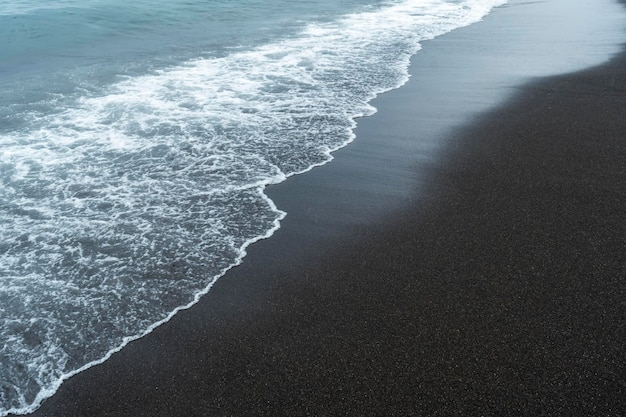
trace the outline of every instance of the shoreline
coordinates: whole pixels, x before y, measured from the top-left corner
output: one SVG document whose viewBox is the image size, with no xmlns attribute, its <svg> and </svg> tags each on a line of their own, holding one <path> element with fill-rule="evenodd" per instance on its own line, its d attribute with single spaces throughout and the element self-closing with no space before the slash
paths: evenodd
<svg viewBox="0 0 626 417">
<path fill-rule="evenodd" d="M 416 154 L 395 160 L 380 160 L 380 156 L 407 150 L 407 134 L 414 126 L 379 123 L 400 107 L 415 104 L 436 109 L 432 102 L 406 97 L 417 90 L 404 87 L 376 100 L 379 114 L 358 121 L 357 142 L 337 152 L 332 163 L 268 189 L 274 203 L 289 214 L 273 238 L 250 247 L 243 264 L 222 277 L 201 302 L 105 362 L 66 381 L 57 394 L 32 415 L 362 415 L 477 415 L 482 412 L 510 415 L 567 415 L 579 406 L 604 406 L 604 412 L 626 410 L 625 361 L 616 355 L 624 351 L 624 307 L 619 305 L 625 287 L 618 274 L 623 271 L 624 225 L 620 215 L 625 196 L 618 194 L 624 171 L 603 162 L 610 155 L 618 166 L 625 147 L 616 140 L 626 131 L 618 111 L 624 85 L 623 52 L 607 64 L 574 74 L 551 77 L 520 87 L 506 103 L 481 115 L 467 127 L 455 120 L 436 120 L 428 134 L 446 142 L 446 147 L 421 142 L 408 148 Z M 561 160 L 544 140 L 556 138 L 568 152 L 567 126 L 575 122 L 582 126 L 569 162 Z M 600 293 L 582 278 L 566 280 L 561 260 L 575 260 L 572 274 L 587 272 L 598 281 L 607 270 L 613 286 L 603 283 Z M 585 164 L 593 144 L 586 139 L 600 130 L 606 137 L 596 161 Z M 596 346 L 592 334 L 608 344 L 592 359 L 577 354 Z M 550 400 L 539 393 L 556 392 L 550 382 L 558 382 L 565 393 Z M 580 375 L 593 380 L 590 390 L 574 389 Z M 542 370 L 562 378 L 524 380 Z M 552 118 L 536 125 L 545 110 L 561 108 Z M 371 169 L 379 163 L 386 167 L 372 185 Z M 563 294 L 536 281 L 558 276 L 562 281 L 550 280 Z M 608 317 L 612 335 L 594 333 L 597 324 L 607 325 Z M 386 144 L 364 143 L 380 135 L 394 139 Z M 340 170 L 365 178 L 362 183 L 339 175 Z M 613 307 L 599 305 L 599 295 L 617 302 Z M 614 100 L 616 116 L 605 111 L 608 98 Z M 459 36 L 457 31 L 429 43 L 444 42 Z M 569 316 L 589 323 L 566 326 Z M 584 349 L 566 346 L 566 340 L 577 340 Z M 593 379 L 591 364 L 605 373 Z M 586 225 L 573 236 L 568 226 Z M 563 297 L 555 307 L 547 294 Z M 565 110 L 574 107 L 582 114 L 575 118 Z M 475 24 L 466 30 L 484 38 Z M 565 174 L 582 174 L 586 174 L 564 182 Z M 535 138 L 526 151 L 522 139 Z M 545 202 L 558 202 L 558 214 Z M 514 318 L 531 320 L 526 328 Z M 523 340 L 525 330 L 536 347 Z M 515 296 L 525 296 L 527 303 L 515 302 Z M 569 334 L 549 334 L 564 327 Z M 588 317 L 577 309 L 586 304 Z M 602 308 L 606 317 L 592 316 Z M 480 94 L 472 100 L 492 100 Z M 588 109 L 598 119 L 584 117 Z M 581 360 L 568 366 L 564 359 Z M 353 199 L 336 198 L 347 192 Z M 522 205 L 529 196 L 534 205 Z M 501 357 L 509 352 L 515 361 Z M 393 150 L 380 153 L 381 145 Z M 436 47 L 427 48 L 437 57 Z"/>
</svg>

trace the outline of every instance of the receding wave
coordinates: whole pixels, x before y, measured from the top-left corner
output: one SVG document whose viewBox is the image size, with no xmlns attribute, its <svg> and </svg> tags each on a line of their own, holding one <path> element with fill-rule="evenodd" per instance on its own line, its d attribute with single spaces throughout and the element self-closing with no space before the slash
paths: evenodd
<svg viewBox="0 0 626 417">
<path fill-rule="evenodd" d="M 331 152 L 351 141 L 356 118 L 375 112 L 368 102 L 377 94 L 399 86 L 406 81 L 409 58 L 420 49 L 420 42 L 476 21 L 502 0 L 453 2 L 433 1 L 398 1 L 384 7 L 309 26 L 297 36 L 218 58 L 192 60 L 171 68 L 124 80 L 108 87 L 104 94 L 57 102 L 51 111 L 18 115 L 29 123 L 15 123 L 20 129 L 0 133 L 0 291 L 0 347 L 0 414 L 32 412 L 42 400 L 53 394 L 64 379 L 98 362 L 168 319 L 179 309 L 189 307 L 227 270 L 240 262 L 248 244 L 271 235 L 284 215 L 263 193 L 265 186 L 329 161 Z"/>
</svg>

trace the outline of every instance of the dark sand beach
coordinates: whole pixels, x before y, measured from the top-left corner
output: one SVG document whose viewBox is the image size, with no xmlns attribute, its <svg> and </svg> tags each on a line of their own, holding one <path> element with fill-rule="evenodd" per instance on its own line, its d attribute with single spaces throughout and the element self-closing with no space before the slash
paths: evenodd
<svg viewBox="0 0 626 417">
<path fill-rule="evenodd" d="M 100 365 L 70 378 L 33 416 L 626 416 L 626 78 L 626 53 L 619 53 L 608 62 L 578 72 L 523 79 L 524 74 L 546 75 L 519 67 L 536 56 L 525 33 L 532 21 L 523 20 L 543 4 L 513 1 L 481 22 L 426 43 L 413 61 L 410 83 L 373 101 L 380 112 L 359 122 L 356 142 L 336 153 L 334 162 L 267 189 L 270 196 L 288 215 L 274 237 L 251 246 L 243 264 L 226 274 L 200 302 Z"/>
</svg>

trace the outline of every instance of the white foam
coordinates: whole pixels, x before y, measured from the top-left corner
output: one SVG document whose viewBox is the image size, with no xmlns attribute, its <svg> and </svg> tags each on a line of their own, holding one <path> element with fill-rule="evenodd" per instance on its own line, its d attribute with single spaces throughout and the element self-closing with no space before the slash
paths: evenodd
<svg viewBox="0 0 626 417">
<path fill-rule="evenodd" d="M 274 233 L 284 215 L 263 192 L 265 186 L 330 161 L 332 152 L 354 139 L 355 118 L 375 112 L 368 102 L 378 94 L 405 83 L 409 59 L 420 47 L 420 42 L 478 20 L 502 0 L 481 0 L 447 3 L 442 0 L 406 0 L 330 22 L 310 25 L 298 36 L 219 58 L 193 60 L 180 66 L 121 81 L 99 96 L 86 96 L 34 121 L 29 129 L 0 136 L 0 165 L 7 167 L 8 179 L 0 188 L 0 217 L 5 226 L 0 232 L 0 301 L 8 308 L 0 314 L 3 330 L 16 323 L 15 331 L 0 334 L 2 356 L 11 359 L 3 373 L 12 379 L 2 383 L 15 390 L 0 408 L 0 414 L 30 412 L 56 391 L 64 379 L 105 360 L 132 340 L 145 335 L 208 292 L 217 278 L 242 261 L 247 246 Z"/>
</svg>

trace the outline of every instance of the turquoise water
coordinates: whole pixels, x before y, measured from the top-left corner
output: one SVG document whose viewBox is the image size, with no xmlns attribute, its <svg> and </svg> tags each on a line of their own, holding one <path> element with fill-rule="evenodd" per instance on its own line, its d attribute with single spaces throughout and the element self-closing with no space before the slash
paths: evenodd
<svg viewBox="0 0 626 417">
<path fill-rule="evenodd" d="M 65 378 L 107 359 L 111 354 L 197 301 L 222 274 L 243 260 L 247 245 L 273 234 L 285 214 L 263 193 L 266 186 L 330 161 L 330 152 L 351 142 L 356 119 L 376 111 L 368 104 L 376 95 L 404 84 L 410 57 L 419 51 L 421 42 L 479 20 L 503 0 L 277 1 L 163 1 L 71 0 L 65 1 L 4 1 L 0 7 L 0 222 L 0 415 L 30 412 L 56 391 Z"/>
<path fill-rule="evenodd" d="M 338 14 L 361 10 L 381 2 L 377 1 L 296 2 L 278 1 L 267 2 L 251 1 L 145 1 L 130 2 L 107 0 L 88 0 L 84 1 L 8 1 L 0 6 L 0 40 L 2 40 L 0 66 L 0 87 L 4 93 L 0 95 L 1 115 L 14 115 L 13 109 L 6 109 L 16 103 L 15 96 L 19 95 L 21 103 L 49 99 L 51 94 L 69 94 L 101 88 L 123 75 L 136 75 L 196 58 L 222 56 L 236 49 L 250 48 L 295 33 L 311 21 L 327 21 Z M 11 124 L 13 119 L 0 124 L 0 128 Z"/>
</svg>

